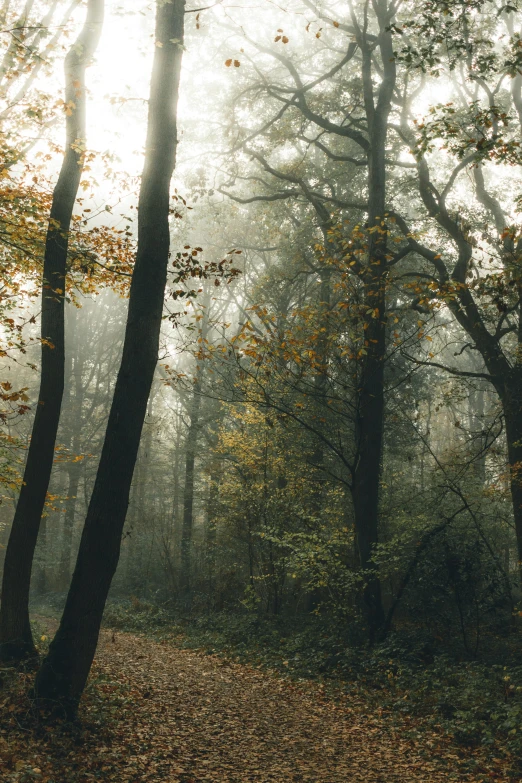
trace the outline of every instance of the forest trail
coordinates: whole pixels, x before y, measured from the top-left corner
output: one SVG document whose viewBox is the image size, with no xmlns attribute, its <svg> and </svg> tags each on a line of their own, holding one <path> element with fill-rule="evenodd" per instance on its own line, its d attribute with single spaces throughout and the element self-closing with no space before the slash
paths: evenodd
<svg viewBox="0 0 522 783">
<path fill-rule="evenodd" d="M 2 719 L 0 738 L 0 780 L 11 783 L 39 780 L 43 783 L 89 783 L 96 780 L 141 783 L 296 783 L 300 781 L 314 783 L 437 783 L 456 781 L 508 780 L 486 763 L 474 774 L 465 771 L 467 751 L 457 750 L 442 737 L 421 731 L 416 735 L 415 721 L 384 714 L 362 697 L 333 698 L 317 683 L 298 683 L 260 669 L 126 633 L 104 631 L 82 711 L 83 728 L 76 731 L 23 727 L 23 705 L 5 708 L 12 713 L 10 730 L 6 731 L 6 719 Z"/>
</svg>

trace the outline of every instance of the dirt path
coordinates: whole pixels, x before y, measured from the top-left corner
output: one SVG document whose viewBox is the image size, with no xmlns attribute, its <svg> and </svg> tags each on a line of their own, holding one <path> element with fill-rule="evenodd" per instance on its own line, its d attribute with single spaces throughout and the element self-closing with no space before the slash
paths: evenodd
<svg viewBox="0 0 522 783">
<path fill-rule="evenodd" d="M 336 704 L 317 684 L 296 684 L 257 669 L 195 651 L 182 650 L 128 634 L 104 633 L 93 672 L 93 680 L 82 711 L 85 726 L 77 732 L 24 727 L 23 705 L 12 710 L 11 727 L 7 732 L 3 719 L 0 731 L 0 780 L 7 783 L 39 780 L 45 783 L 87 783 L 93 781 L 180 783 L 284 783 L 309 781 L 315 783 L 435 783 L 459 781 L 507 780 L 488 763 L 473 774 L 465 771 L 465 757 L 444 740 L 424 732 L 415 737 L 415 724 L 375 712 L 367 702 L 348 700 Z"/>
</svg>

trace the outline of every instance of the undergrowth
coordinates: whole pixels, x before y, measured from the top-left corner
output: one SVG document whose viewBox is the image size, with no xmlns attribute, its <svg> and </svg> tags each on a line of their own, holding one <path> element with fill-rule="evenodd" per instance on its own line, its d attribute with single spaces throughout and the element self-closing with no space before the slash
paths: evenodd
<svg viewBox="0 0 522 783">
<path fill-rule="evenodd" d="M 519 780 L 522 772 L 522 669 L 518 653 L 520 642 L 518 635 L 505 639 L 491 638 L 480 660 L 466 660 L 441 647 L 427 634 L 405 630 L 390 635 L 386 641 L 371 648 L 355 645 L 320 617 L 279 617 L 263 618 L 247 613 L 227 613 L 186 617 L 146 602 L 134 600 L 111 604 L 107 608 L 104 621 L 108 627 L 142 633 L 172 642 L 181 647 L 202 649 L 210 654 L 218 654 L 273 669 L 292 677 L 319 679 L 349 694 L 363 694 L 379 707 L 411 717 L 442 731 L 467 748 L 490 746 L 493 755 L 506 754 L 513 758 Z"/>
</svg>

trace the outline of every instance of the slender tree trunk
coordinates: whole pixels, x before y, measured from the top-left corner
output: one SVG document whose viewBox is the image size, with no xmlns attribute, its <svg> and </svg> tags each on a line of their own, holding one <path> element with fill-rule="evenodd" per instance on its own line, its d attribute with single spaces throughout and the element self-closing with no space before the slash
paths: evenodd
<svg viewBox="0 0 522 783">
<path fill-rule="evenodd" d="M 67 463 L 67 493 L 66 508 L 63 525 L 58 574 L 58 583 L 59 589 L 65 591 L 70 583 L 74 525 L 78 491 L 81 475 L 81 462 L 72 462 Z M 71 344 L 77 343 L 74 358 L 70 358 L 71 368 L 69 375 L 71 385 L 74 378 L 74 397 L 70 393 L 69 401 L 70 405 L 69 414 L 69 436 L 68 440 L 71 452 L 69 457 L 73 459 L 78 458 L 81 449 L 83 418 L 83 410 L 84 390 L 82 374 L 84 363 L 80 346 L 75 339 L 76 335 L 77 318 L 76 311 L 72 314 L 71 325 Z"/>
<path fill-rule="evenodd" d="M 190 420 L 185 445 L 185 479 L 183 495 L 183 513 L 181 537 L 180 586 L 180 596 L 189 602 L 191 591 L 192 548 L 194 512 L 195 462 L 200 431 L 201 397 L 204 369 L 203 365 L 198 362 L 189 413 Z M 208 318 L 210 299 L 206 296 L 199 336 L 203 343 L 207 338 L 209 326 Z"/>
<path fill-rule="evenodd" d="M 503 405 L 505 417 L 507 444 L 510 473 L 510 486 L 513 505 L 513 510 L 518 552 L 518 569 L 520 582 L 522 586 L 522 368 L 518 366 L 505 386 L 505 392 L 503 396 Z"/>
<path fill-rule="evenodd" d="M 181 443 L 181 417 L 178 412 L 176 415 L 176 437 L 172 461 L 173 465 L 173 475 L 172 484 L 173 488 L 172 503 L 172 522 L 171 527 L 172 539 L 177 542 L 180 531 L 180 497 L 181 495 L 179 478 L 180 474 L 180 465 L 182 452 Z"/>
<path fill-rule="evenodd" d="M 184 0 L 157 3 L 154 61 L 151 82 L 145 162 L 139 200 L 138 249 L 131 287 L 123 352 L 98 471 L 88 510 L 75 569 L 60 625 L 36 679 L 35 690 L 37 697 L 44 702 L 58 704 L 69 715 L 74 715 L 87 680 L 96 648 L 105 602 L 118 561 L 132 478 L 157 359 L 169 254 L 169 188 L 175 162 L 177 139 L 176 113 L 181 62 L 184 19 Z"/>
<path fill-rule="evenodd" d="M 322 368 L 314 377 L 314 397 L 319 410 L 319 420 L 324 419 L 324 431 L 328 426 L 328 418 L 329 410 L 327 396 L 328 374 L 329 348 L 331 293 L 331 270 L 327 267 L 320 270 L 320 279 L 318 311 L 319 337 L 317 344 L 317 355 L 321 364 Z M 318 440 L 311 458 L 311 463 L 317 470 L 316 484 L 313 494 L 313 511 L 320 516 L 324 502 L 325 477 L 322 472 L 324 468 L 324 449 L 322 440 Z M 326 226 L 322 226 L 323 230 L 325 245 L 328 240 Z"/>
<path fill-rule="evenodd" d="M 172 454 L 172 464 L 173 468 L 172 479 L 172 505 L 170 510 L 167 514 L 167 520 L 163 536 L 162 544 L 164 556 L 164 563 L 168 582 L 167 589 L 171 595 L 179 593 L 179 570 L 178 554 L 180 550 L 179 542 L 181 533 L 180 528 L 180 484 L 179 480 L 181 448 L 181 437 L 180 416 L 176 413 L 176 436 Z"/>
<path fill-rule="evenodd" d="M 104 0 L 89 0 L 86 22 L 78 38 L 68 53 L 65 61 L 66 149 L 60 173 L 53 196 L 43 264 L 41 319 L 41 378 L 38 402 L 21 490 L 15 513 L 4 564 L 0 618 L 0 657 L 17 660 L 34 653 L 28 606 L 32 564 L 42 514 L 51 474 L 64 385 L 64 299 L 68 243 L 71 217 L 81 177 L 86 131 L 85 70 L 96 48 L 101 32 L 104 9 Z"/>
<path fill-rule="evenodd" d="M 66 590 L 70 580 L 71 572 L 71 565 L 73 542 L 74 525 L 78 490 L 80 481 L 81 467 L 78 463 L 68 465 L 67 471 L 68 477 L 67 502 L 63 525 L 58 577 L 60 590 Z"/>
<path fill-rule="evenodd" d="M 320 371 L 315 375 L 313 385 L 315 403 L 319 412 L 317 425 L 325 435 L 331 423 L 327 394 L 328 380 L 329 346 L 331 295 L 331 270 L 328 266 L 320 269 L 320 280 L 318 310 L 319 338 L 317 342 L 317 355 L 322 367 Z M 316 470 L 311 496 L 311 505 L 312 513 L 320 519 L 324 507 L 326 486 L 324 443 L 318 438 L 313 452 L 310 459 L 311 463 Z M 307 592 L 304 601 L 305 610 L 311 613 L 321 602 L 321 588 L 315 587 Z M 326 247 L 328 239 L 327 231 L 330 221 L 330 214 L 327 221 L 323 218 L 321 226 Z"/>
<path fill-rule="evenodd" d="M 199 377 L 195 384 L 190 409 L 190 421 L 186 441 L 185 464 L 185 480 L 183 496 L 183 513 L 181 545 L 180 594 L 182 598 L 189 599 L 191 590 L 191 563 L 193 528 L 193 517 L 196 450 L 200 424 L 201 392 Z"/>
<path fill-rule="evenodd" d="M 212 460 L 210 467 L 207 501 L 206 506 L 205 542 L 206 546 L 206 562 L 208 581 L 207 585 L 208 601 L 208 607 L 209 613 L 212 609 L 214 604 L 214 582 L 216 571 L 217 522 L 217 513 L 221 467 L 219 460 Z"/>
</svg>

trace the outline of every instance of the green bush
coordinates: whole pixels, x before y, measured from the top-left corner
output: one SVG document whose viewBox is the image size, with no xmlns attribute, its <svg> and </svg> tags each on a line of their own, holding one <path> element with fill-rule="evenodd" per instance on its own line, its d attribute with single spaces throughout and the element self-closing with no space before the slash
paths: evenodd
<svg viewBox="0 0 522 783">
<path fill-rule="evenodd" d="M 171 615 L 163 608 L 146 601 L 135 598 L 127 600 L 107 603 L 103 618 L 104 625 L 111 628 L 139 632 L 150 632 L 158 628 L 172 625 L 173 621 Z"/>
</svg>

